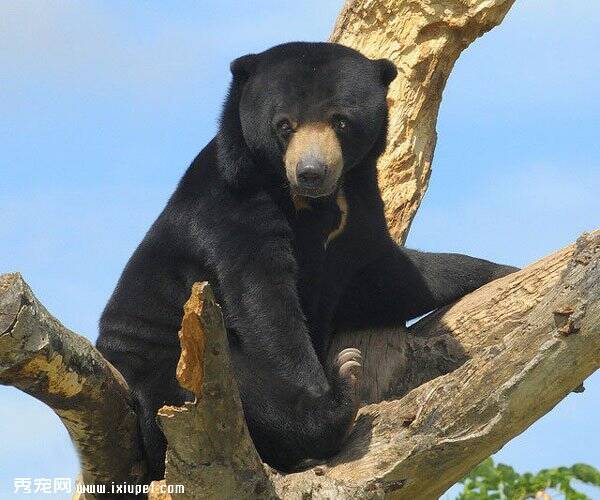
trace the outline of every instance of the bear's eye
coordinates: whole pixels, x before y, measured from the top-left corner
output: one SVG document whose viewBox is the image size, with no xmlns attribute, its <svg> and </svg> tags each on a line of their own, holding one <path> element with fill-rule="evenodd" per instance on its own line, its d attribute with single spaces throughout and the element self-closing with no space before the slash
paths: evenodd
<svg viewBox="0 0 600 500">
<path fill-rule="evenodd" d="M 332 126 L 336 132 L 343 133 L 347 132 L 349 127 L 349 123 L 347 119 L 343 117 L 339 116 L 334 116 L 332 119 Z"/>
<path fill-rule="evenodd" d="M 289 137 L 292 133 L 293 132 L 293 128 L 290 122 L 286 119 L 282 119 L 277 123 L 276 127 L 281 136 L 285 138 Z"/>
</svg>

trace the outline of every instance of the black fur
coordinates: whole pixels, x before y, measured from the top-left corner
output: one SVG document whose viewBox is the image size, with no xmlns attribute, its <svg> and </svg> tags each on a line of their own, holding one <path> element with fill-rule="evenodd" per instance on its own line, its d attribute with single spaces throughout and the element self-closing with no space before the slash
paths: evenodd
<svg viewBox="0 0 600 500">
<path fill-rule="evenodd" d="M 131 258 L 101 318 L 98 348 L 125 376 L 137 401 L 144 444 L 152 479 L 163 477 L 165 442 L 154 417 L 161 404 L 180 404 L 189 396 L 176 382 L 175 369 L 180 350 L 177 334 L 184 304 L 195 281 L 210 281 L 224 310 L 232 357 L 250 432 L 263 459 L 278 469 L 290 469 L 306 458 L 327 458 L 338 451 L 353 420 L 354 393 L 348 382 L 335 376 L 328 378 L 322 365 L 332 331 L 341 326 L 396 325 L 447 303 L 514 269 L 461 255 L 422 253 L 398 247 L 388 234 L 374 166 L 385 145 L 387 124 L 386 92 L 396 70 L 388 60 L 371 61 L 350 48 L 332 44 L 291 43 L 233 61 L 231 68 L 234 76 L 222 115 L 219 133 L 193 161 L 168 203 Z M 301 122 L 330 120 L 333 113 L 347 116 L 351 128 L 339 137 L 345 162 L 340 185 L 348 204 L 348 218 L 343 232 L 325 247 L 327 236 L 341 221 L 335 194 L 311 200 L 311 209 L 295 210 L 282 164 L 285 147 L 273 129 L 275 116 L 283 113 Z"/>
</svg>

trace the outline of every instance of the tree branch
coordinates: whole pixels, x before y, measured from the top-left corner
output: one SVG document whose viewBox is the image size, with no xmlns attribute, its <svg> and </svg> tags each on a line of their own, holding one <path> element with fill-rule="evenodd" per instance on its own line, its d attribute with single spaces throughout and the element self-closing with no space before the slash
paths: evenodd
<svg viewBox="0 0 600 500">
<path fill-rule="evenodd" d="M 280 475 L 263 468 L 249 439 L 227 354 L 226 334 L 219 309 L 210 292 L 197 284 L 187 305 L 181 333 L 183 355 L 177 378 L 198 397 L 183 408 L 164 407 L 159 414 L 168 442 L 167 482 L 186 486 L 185 498 L 205 497 L 330 498 L 435 497 L 463 476 L 469 469 L 542 416 L 600 366 L 600 230 L 580 238 L 577 243 L 514 274 L 480 288 L 446 310 L 432 314 L 398 335 L 405 339 L 404 362 L 397 372 L 404 381 L 395 388 L 400 399 L 364 406 L 343 451 L 328 464 L 301 473 Z M 23 389 L 52 407 L 63 420 L 81 453 L 84 482 L 93 483 L 126 476 L 129 483 L 140 479 L 140 467 L 134 456 L 135 427 L 127 393 L 122 379 L 86 340 L 65 329 L 43 309 L 17 274 L 0 277 L 0 381 Z"/>
<path fill-rule="evenodd" d="M 130 402 L 127 385 L 123 378 L 111 364 L 107 362 L 88 340 L 70 331 L 53 318 L 34 296 L 30 289 L 18 273 L 0 275 L 0 383 L 16 387 L 48 405 L 60 417 L 78 451 L 83 482 L 90 484 L 109 484 L 113 481 L 133 483 L 139 482 L 145 473 L 144 465 L 139 456 L 136 416 Z"/>
<path fill-rule="evenodd" d="M 177 371 L 177 377 L 181 385 L 196 395 L 196 401 L 187 403 L 182 407 L 164 406 L 159 411 L 159 421 L 168 441 L 165 478 L 168 484 L 185 485 L 185 492 L 177 497 L 190 499 L 205 498 L 275 498 L 274 490 L 248 432 L 237 387 L 230 361 L 227 335 L 220 308 L 215 302 L 212 291 L 207 283 L 196 283 L 184 308 L 184 316 L 179 334 L 182 351 Z"/>
<path fill-rule="evenodd" d="M 399 394 L 415 387 L 401 399 L 372 404 L 361 409 L 355 428 L 342 452 L 316 478 L 314 470 L 287 476 L 275 482 L 279 495 L 287 499 L 301 498 L 299 492 L 313 491 L 317 499 L 319 483 L 332 484 L 350 494 L 336 498 L 436 498 L 477 464 L 549 411 L 600 366 L 600 230 L 579 239 L 576 243 L 514 274 L 493 282 L 468 295 L 446 310 L 432 314 L 411 327 L 405 340 L 404 363 L 396 368 L 396 374 L 404 379 L 398 387 Z"/>
</svg>

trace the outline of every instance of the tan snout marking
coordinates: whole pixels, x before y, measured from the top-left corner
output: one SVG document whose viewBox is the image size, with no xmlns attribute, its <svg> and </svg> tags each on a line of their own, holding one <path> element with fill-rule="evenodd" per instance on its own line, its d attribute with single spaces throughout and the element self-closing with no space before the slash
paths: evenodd
<svg viewBox="0 0 600 500">
<path fill-rule="evenodd" d="M 289 181 L 293 183 L 297 183 L 296 170 L 298 164 L 301 159 L 310 155 L 327 165 L 328 171 L 328 177 L 334 176 L 336 181 L 341 172 L 343 161 L 341 147 L 337 136 L 335 132 L 328 123 L 321 122 L 305 123 L 298 127 L 293 134 L 288 145 L 284 158 L 286 173 Z"/>
</svg>

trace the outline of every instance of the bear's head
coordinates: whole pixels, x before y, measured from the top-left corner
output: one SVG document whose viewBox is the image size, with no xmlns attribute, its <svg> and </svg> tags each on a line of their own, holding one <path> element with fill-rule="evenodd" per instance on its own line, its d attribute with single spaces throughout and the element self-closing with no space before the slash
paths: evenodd
<svg viewBox="0 0 600 500">
<path fill-rule="evenodd" d="M 344 174 L 358 165 L 370 154 L 379 155 L 384 147 L 387 124 L 387 109 L 386 98 L 388 85 L 396 76 L 396 67 L 386 59 L 370 60 L 355 50 L 338 44 L 294 42 L 277 46 L 259 54 L 250 54 L 239 58 L 230 63 L 233 80 L 223 115 L 220 142 L 235 140 L 241 142 L 246 162 L 251 162 L 254 169 L 288 182 L 292 193 L 303 196 L 318 197 L 329 195 L 335 190 Z M 227 162 L 231 168 L 225 173 L 233 180 L 241 175 L 244 161 L 231 156 L 242 153 L 229 151 Z"/>
</svg>

